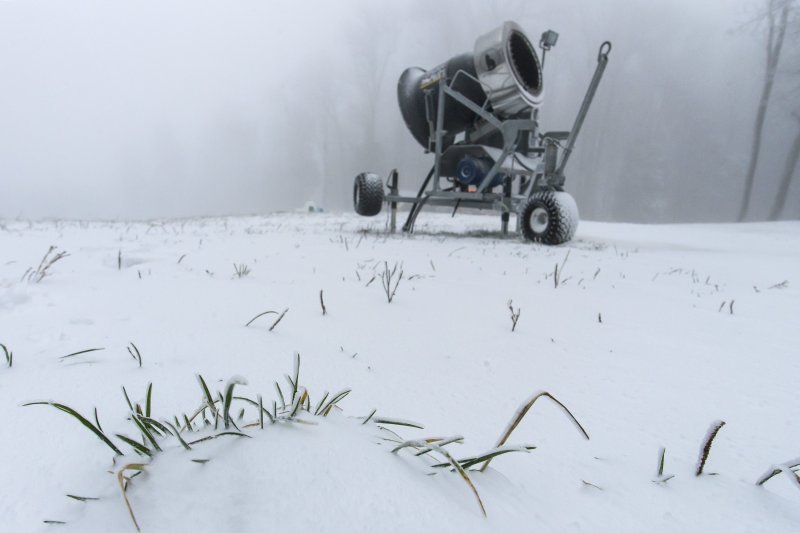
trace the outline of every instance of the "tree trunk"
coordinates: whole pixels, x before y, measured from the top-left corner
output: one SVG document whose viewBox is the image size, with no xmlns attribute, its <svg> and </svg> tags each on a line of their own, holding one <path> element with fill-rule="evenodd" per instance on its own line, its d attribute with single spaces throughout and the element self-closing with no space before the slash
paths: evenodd
<svg viewBox="0 0 800 533">
<path fill-rule="evenodd" d="M 745 188 L 737 221 L 743 221 L 746 216 L 751 198 L 753 185 L 759 157 L 763 134 L 764 122 L 777 68 L 778 61 L 783 43 L 787 25 L 790 1 L 770 0 L 767 13 L 768 21 L 767 61 L 764 84 L 758 108 L 754 130 L 754 135 L 750 161 L 745 181 Z M 779 20 L 776 20 L 775 13 L 781 3 L 782 5 Z"/>
<path fill-rule="evenodd" d="M 777 220 L 785 205 L 789 189 L 800 159 L 800 129 L 798 129 L 793 145 L 787 157 L 786 162 L 779 189 L 774 202 L 770 215 L 770 220 Z M 798 120 L 798 124 L 800 127 L 800 115 L 795 115 Z"/>
</svg>

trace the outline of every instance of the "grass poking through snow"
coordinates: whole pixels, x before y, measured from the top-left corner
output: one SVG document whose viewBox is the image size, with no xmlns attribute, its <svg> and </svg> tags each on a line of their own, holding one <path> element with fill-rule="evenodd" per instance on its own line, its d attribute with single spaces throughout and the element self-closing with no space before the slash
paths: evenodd
<svg viewBox="0 0 800 533">
<path fill-rule="evenodd" d="M 279 401 L 273 401 L 271 410 L 264 407 L 263 397 L 259 394 L 256 400 L 235 394 L 237 386 L 246 386 L 246 381 L 238 376 L 230 378 L 221 391 L 213 393 L 204 378 L 198 374 L 197 378 L 200 390 L 200 406 L 190 415 L 173 416 L 169 419 L 156 417 L 153 406 L 153 384 L 148 385 L 143 404 L 132 402 L 123 386 L 123 393 L 129 412 L 127 420 L 132 424 L 136 438 L 121 433 L 107 434 L 100 424 L 98 413 L 94 410 L 94 423 L 70 407 L 60 403 L 49 401 L 30 402 L 23 405 L 49 405 L 71 416 L 111 449 L 116 457 L 122 457 L 113 473 L 117 479 L 124 502 L 134 526 L 139 530 L 139 525 L 127 494 L 128 486 L 133 478 L 145 471 L 154 457 L 166 449 L 179 447 L 188 452 L 199 444 L 223 437 L 237 437 L 252 438 L 253 434 L 246 432 L 249 427 L 264 430 L 276 423 L 314 424 L 309 418 L 324 418 L 330 415 L 350 393 L 350 389 L 344 389 L 333 395 L 325 392 L 318 401 L 312 401 L 310 391 L 300 384 L 300 355 L 295 353 L 293 373 L 284 377 L 288 387 L 285 394 L 276 380 L 275 387 Z M 433 474 L 443 471 L 454 472 L 466 484 L 474 496 L 482 514 L 486 517 L 486 508 L 471 477 L 484 471 L 495 457 L 511 453 L 527 453 L 536 448 L 531 445 L 511 446 L 505 445 L 506 440 L 538 398 L 547 397 L 556 403 L 573 421 L 588 440 L 588 435 L 567 408 L 547 392 L 538 392 L 520 408 L 495 447 L 483 453 L 458 459 L 445 447 L 463 443 L 464 438 L 460 436 L 405 440 L 386 426 L 396 426 L 419 429 L 424 427 L 416 422 L 379 416 L 374 409 L 366 416 L 357 418 L 359 426 L 370 424 L 392 436 L 384 439 L 395 444 L 391 452 L 395 454 L 404 449 L 414 449 L 414 456 L 428 461 Z M 133 453 L 141 457 L 139 461 L 126 459 L 122 446 L 130 448 Z M 70 495 L 70 498 L 86 501 L 90 499 Z M 204 464 L 208 459 L 189 459 Z M 238 409 L 237 424 L 232 414 Z"/>
<path fill-rule="evenodd" d="M 507 304 L 508 308 L 509 308 L 512 325 L 511 331 L 514 332 L 521 313 L 521 308 L 514 309 L 512 300 L 509 300 Z"/>
<path fill-rule="evenodd" d="M 61 360 L 88 353 L 105 350 L 103 349 L 105 348 L 90 348 L 92 349 L 87 349 L 75 352 L 59 357 Z"/>
<path fill-rule="evenodd" d="M 666 483 L 675 476 L 673 475 L 664 475 L 665 459 L 666 450 L 663 446 L 659 449 L 657 470 L 655 479 L 652 481 L 655 483 Z"/>
<path fill-rule="evenodd" d="M 387 298 L 387 302 L 391 303 L 395 297 L 396 291 L 403 277 L 404 273 L 401 265 L 397 263 L 390 269 L 388 266 L 388 262 L 384 262 L 384 270 L 380 275 L 384 291 Z M 400 269 L 398 274 L 398 268 Z"/>
<path fill-rule="evenodd" d="M 706 463 L 714 440 L 718 432 L 725 424 L 725 422 L 721 420 L 717 420 L 712 423 L 709 428 L 703 441 L 695 473 L 695 476 L 700 476 L 703 472 Z"/>
<path fill-rule="evenodd" d="M 0 347 L 3 350 L 6 363 L 6 364 L 8 368 L 12 368 L 13 364 L 13 354 L 4 344 L 0 343 Z"/>
<path fill-rule="evenodd" d="M 53 265 L 64 258 L 69 256 L 68 252 L 62 251 L 54 253 L 58 248 L 51 245 L 36 269 L 30 268 L 24 273 L 21 280 L 30 282 L 39 283 L 47 276 L 51 274 L 51 269 Z"/>
<path fill-rule="evenodd" d="M 784 473 L 785 475 L 796 488 L 800 489 L 800 478 L 796 473 L 799 468 L 800 470 L 800 458 L 795 458 L 795 459 L 776 465 L 771 466 L 756 482 L 756 485 L 763 486 L 768 481 L 780 473 Z"/>
<path fill-rule="evenodd" d="M 132 358 L 138 362 L 139 369 L 142 367 L 142 357 L 140 352 L 137 346 L 131 341 L 130 344 L 127 348 L 128 353 L 130 354 Z"/>
<path fill-rule="evenodd" d="M 251 271 L 248 265 L 243 263 L 241 264 L 234 264 L 234 277 L 240 279 L 249 275 Z"/>
<path fill-rule="evenodd" d="M 284 311 L 279 314 L 277 311 L 268 310 L 258 314 L 249 320 L 245 325 L 245 328 L 249 326 L 259 318 L 271 314 L 277 314 L 279 315 L 269 328 L 269 331 L 273 331 L 274 329 L 281 321 L 288 312 L 289 310 L 287 307 Z"/>
<path fill-rule="evenodd" d="M 512 418 L 496 444 L 496 448 L 503 446 L 509 437 L 538 399 L 544 397 L 548 398 L 556 404 L 571 420 L 584 437 L 589 441 L 589 435 L 583 427 L 567 407 L 557 399 L 549 393 L 544 391 L 540 391 L 535 393 L 525 402 L 520 407 Z M 492 457 L 489 457 L 479 471 L 485 471 L 491 461 Z"/>
</svg>

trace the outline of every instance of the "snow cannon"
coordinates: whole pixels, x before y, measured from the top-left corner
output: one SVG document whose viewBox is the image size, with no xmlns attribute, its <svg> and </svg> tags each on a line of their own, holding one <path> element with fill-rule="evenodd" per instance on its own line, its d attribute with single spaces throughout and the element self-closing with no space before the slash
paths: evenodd
<svg viewBox="0 0 800 533">
<path fill-rule="evenodd" d="M 434 156 L 433 164 L 415 196 L 400 194 L 398 169 L 391 170 L 386 181 L 371 171 L 356 175 L 353 191 L 354 211 L 363 216 L 377 216 L 385 203 L 390 206 L 390 231 L 396 231 L 397 204 L 411 204 L 402 231 L 412 232 L 419 213 L 426 206 L 452 207 L 454 215 L 459 208 L 490 209 L 500 212 L 502 234 L 507 234 L 511 213 L 516 214 L 517 232 L 530 241 L 554 245 L 565 243 L 574 236 L 579 218 L 576 202 L 565 190 L 565 169 L 608 62 L 611 44 L 608 40 L 600 45 L 595 71 L 570 131 L 541 131 L 537 114 L 544 98 L 543 72 L 546 54 L 558 41 L 558 32 L 546 30 L 538 41 L 541 57 L 519 24 L 509 21 L 476 39 L 472 51 L 456 56 L 432 69 L 410 67 L 401 74 L 397 89 L 399 108 L 407 128 L 426 153 Z"/>
</svg>

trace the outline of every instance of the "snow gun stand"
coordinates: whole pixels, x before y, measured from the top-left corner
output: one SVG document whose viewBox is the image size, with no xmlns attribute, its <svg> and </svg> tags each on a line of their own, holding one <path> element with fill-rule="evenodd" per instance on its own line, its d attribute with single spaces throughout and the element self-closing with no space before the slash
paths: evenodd
<svg viewBox="0 0 800 533">
<path fill-rule="evenodd" d="M 578 222 L 578 211 L 574 198 L 564 191 L 565 177 L 564 171 L 608 61 L 611 44 L 605 41 L 600 48 L 595 71 L 571 131 L 539 132 L 538 109 L 543 93 L 541 70 L 546 51 L 555 44 L 558 35 L 550 30 L 541 36 L 542 64 L 520 27 L 507 21 L 503 26 L 479 38 L 473 54 L 458 56 L 428 72 L 418 68 L 407 69 L 400 78 L 398 89 L 400 107 L 407 126 L 426 152 L 435 154 L 434 163 L 415 196 L 402 196 L 399 191 L 399 172 L 395 169 L 388 175 L 386 194 L 381 177 L 368 171 L 355 177 L 353 197 L 355 212 L 364 216 L 378 215 L 384 202 L 390 206 L 390 231 L 396 231 L 397 204 L 410 203 L 411 207 L 402 230 L 413 233 L 416 217 L 426 205 L 451 207 L 454 215 L 459 207 L 500 211 L 502 233 L 507 234 L 511 212 L 517 213 L 517 231 L 530 241 L 554 245 L 569 241 L 574 235 Z"/>
</svg>

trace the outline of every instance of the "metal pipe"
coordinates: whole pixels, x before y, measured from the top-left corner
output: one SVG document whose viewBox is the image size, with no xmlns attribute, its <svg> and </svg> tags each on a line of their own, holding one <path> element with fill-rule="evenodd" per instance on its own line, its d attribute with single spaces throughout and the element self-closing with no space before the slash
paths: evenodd
<svg viewBox="0 0 800 533">
<path fill-rule="evenodd" d="M 605 41 L 600 47 L 598 55 L 598 64 L 571 131 L 559 165 L 554 176 L 562 181 L 564 177 L 564 170 L 576 142 L 582 126 L 600 82 L 607 64 L 612 45 L 609 41 Z"/>
<path fill-rule="evenodd" d="M 433 190 L 438 192 L 439 188 L 439 183 L 441 163 L 441 158 L 443 150 L 442 141 L 444 133 L 445 99 L 445 89 L 447 81 L 445 78 L 441 78 L 438 83 L 438 96 L 437 113 L 435 137 L 435 164 Z"/>
<path fill-rule="evenodd" d="M 415 212 L 416 212 L 419 204 L 414 201 L 403 227 L 403 232 L 410 232 L 413 228 L 413 223 L 416 216 Z M 417 201 L 421 198 L 430 180 L 434 173 L 435 168 L 433 165 L 428 173 L 419 190 L 416 197 Z M 408 201 L 402 199 L 400 201 Z"/>
<path fill-rule="evenodd" d="M 392 196 L 397 197 L 399 194 L 399 174 L 397 169 L 393 169 L 390 175 L 389 182 L 390 192 Z M 391 201 L 390 206 L 390 232 L 395 234 L 396 230 L 397 201 Z"/>
</svg>

